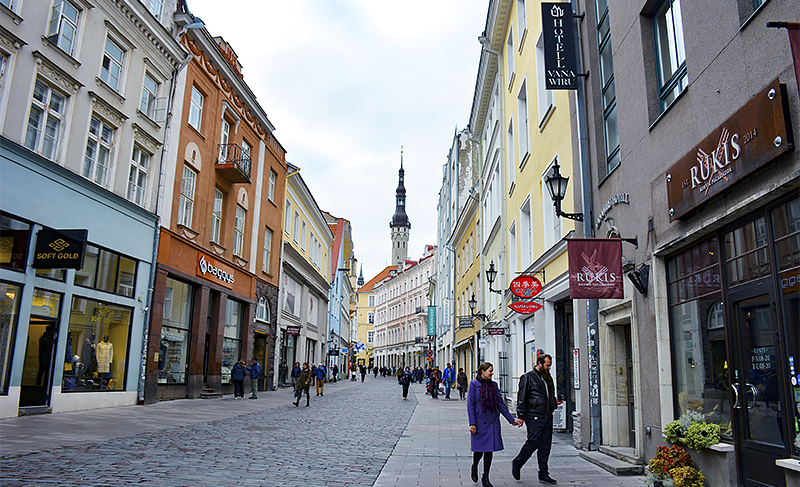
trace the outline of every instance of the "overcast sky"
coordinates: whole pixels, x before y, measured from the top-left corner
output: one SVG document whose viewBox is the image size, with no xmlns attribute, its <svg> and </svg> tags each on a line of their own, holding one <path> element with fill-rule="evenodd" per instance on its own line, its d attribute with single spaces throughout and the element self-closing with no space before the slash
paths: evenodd
<svg viewBox="0 0 800 487">
<path fill-rule="evenodd" d="M 201 18 L 212 36 L 222 36 L 237 53 L 245 79 L 275 128 L 275 135 L 287 152 L 287 161 L 301 168 L 301 174 L 321 209 L 352 222 L 355 255 L 367 281 L 390 263 L 391 247 L 389 223 L 394 213 L 401 145 L 403 149 L 408 214 L 411 225 L 408 258 L 419 259 L 426 244 L 436 244 L 436 210 L 443 169 L 455 130 L 462 130 L 468 123 L 481 49 L 477 40 L 485 25 L 489 0 L 229 0 L 222 9 L 219 0 L 186 0 L 191 13 Z"/>
</svg>

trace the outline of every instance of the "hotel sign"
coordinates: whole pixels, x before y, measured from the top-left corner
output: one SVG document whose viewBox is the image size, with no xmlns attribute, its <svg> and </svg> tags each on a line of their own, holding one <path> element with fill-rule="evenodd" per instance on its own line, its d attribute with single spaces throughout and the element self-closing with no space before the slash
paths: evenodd
<svg viewBox="0 0 800 487">
<path fill-rule="evenodd" d="M 543 40 L 544 44 L 545 78 L 545 89 L 551 90 L 578 89 L 576 53 L 574 45 L 575 39 L 573 15 L 571 3 L 566 2 L 559 3 L 542 3 Z"/>
<path fill-rule="evenodd" d="M 234 282 L 235 270 L 230 266 L 208 256 L 198 251 L 198 261 L 196 271 L 196 275 L 210 281 L 221 285 L 232 290 Z"/>
<path fill-rule="evenodd" d="M 61 269 L 66 268 L 79 269 L 83 268 L 83 259 L 89 230 L 43 230 L 38 231 L 34 257 L 31 267 L 38 269 Z"/>
<path fill-rule="evenodd" d="M 690 212 L 771 161 L 795 147 L 789 117 L 786 88 L 776 79 L 767 88 L 757 95 L 709 135 L 667 171 L 666 180 L 670 221 L 685 218 Z"/>
</svg>

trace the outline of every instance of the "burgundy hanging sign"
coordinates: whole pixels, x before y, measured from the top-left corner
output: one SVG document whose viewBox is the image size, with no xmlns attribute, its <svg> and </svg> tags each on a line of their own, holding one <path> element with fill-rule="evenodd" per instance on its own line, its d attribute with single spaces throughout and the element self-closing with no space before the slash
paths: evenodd
<svg viewBox="0 0 800 487">
<path fill-rule="evenodd" d="M 542 290 L 542 284 L 536 277 L 525 275 L 520 275 L 511 281 L 510 286 L 511 292 L 515 295 L 522 298 L 530 298 L 536 296 Z"/>
<path fill-rule="evenodd" d="M 623 298 L 622 248 L 620 239 L 568 239 L 569 280 L 570 294 L 571 299 L 614 299 Z"/>
</svg>

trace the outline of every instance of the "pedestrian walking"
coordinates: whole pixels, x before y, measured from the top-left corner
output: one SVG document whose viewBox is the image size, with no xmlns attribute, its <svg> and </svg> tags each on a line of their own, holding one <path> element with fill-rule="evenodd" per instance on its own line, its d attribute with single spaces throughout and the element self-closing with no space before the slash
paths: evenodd
<svg viewBox="0 0 800 487">
<path fill-rule="evenodd" d="M 367 371 L 366 366 L 362 364 L 359 366 L 359 370 L 361 377 L 361 382 L 364 382 Z"/>
<path fill-rule="evenodd" d="M 231 370 L 231 374 L 230 378 L 234 386 L 234 399 L 240 399 L 244 398 L 243 385 L 247 370 L 242 359 L 239 359 L 234 365 Z"/>
<path fill-rule="evenodd" d="M 409 388 L 411 381 L 411 370 L 407 367 L 405 371 L 401 377 L 399 381 L 402 386 L 402 396 L 405 401 L 408 394 Z"/>
<path fill-rule="evenodd" d="M 316 381 L 316 388 L 317 396 L 324 396 L 324 382 L 326 371 L 322 363 L 321 363 L 313 370 L 312 374 Z"/>
<path fill-rule="evenodd" d="M 333 364 L 331 370 L 332 378 L 334 383 L 338 382 L 338 377 L 339 369 L 337 364 Z"/>
<path fill-rule="evenodd" d="M 457 377 L 457 387 L 460 395 L 460 399 L 463 400 L 466 398 L 468 383 L 468 378 L 463 368 L 459 368 L 459 371 Z"/>
<path fill-rule="evenodd" d="M 372 368 L 374 374 L 374 378 L 377 378 L 379 371 L 378 367 L 377 366 Z"/>
<path fill-rule="evenodd" d="M 258 380 L 260 376 L 261 372 L 261 367 L 256 357 L 254 357 L 251 362 L 251 366 L 246 368 L 250 374 L 251 384 L 251 395 L 248 399 L 257 399 L 258 385 Z"/>
<path fill-rule="evenodd" d="M 516 458 L 512 462 L 512 475 L 516 480 L 520 480 L 520 471 L 522 467 L 536 450 L 539 466 L 539 481 L 546 484 L 556 484 L 557 482 L 549 476 L 548 460 L 552 444 L 553 424 L 553 412 L 557 406 L 553 381 L 549 371 L 552 364 L 552 358 L 548 353 L 539 356 L 535 367 L 520 378 L 517 400 L 517 418 L 524 420 L 527 430 L 527 439 Z"/>
<path fill-rule="evenodd" d="M 478 482 L 478 464 L 482 457 L 484 469 L 481 479 L 482 487 L 493 487 L 488 478 L 493 457 L 493 452 L 503 450 L 503 446 L 499 416 L 502 415 L 510 424 L 520 427 L 524 422 L 512 416 L 501 397 L 496 383 L 492 380 L 493 372 L 493 365 L 487 362 L 479 365 L 476 379 L 469 384 L 467 406 L 471 437 L 471 449 L 473 453 L 473 462 L 471 468 L 471 477 L 474 482 Z"/>
<path fill-rule="evenodd" d="M 301 372 L 300 362 L 295 362 L 295 364 L 292 370 L 291 375 L 291 380 L 293 389 L 296 393 L 297 387 L 297 382 L 300 376 Z"/>
<path fill-rule="evenodd" d="M 443 379 L 445 391 L 445 399 L 450 399 L 450 392 L 455 383 L 456 377 L 455 369 L 451 365 L 450 363 L 447 363 L 446 367 L 443 374 Z"/>
<path fill-rule="evenodd" d="M 311 371 L 307 363 L 304 363 L 297 381 L 296 396 L 296 400 L 293 404 L 297 407 L 304 392 L 307 400 L 306 408 L 310 405 L 310 395 L 309 391 L 312 380 Z"/>
<path fill-rule="evenodd" d="M 433 369 L 430 375 L 430 390 L 432 399 L 438 399 L 438 395 L 439 391 L 438 392 L 439 385 L 441 381 L 441 372 L 437 366 L 433 368 Z"/>
</svg>

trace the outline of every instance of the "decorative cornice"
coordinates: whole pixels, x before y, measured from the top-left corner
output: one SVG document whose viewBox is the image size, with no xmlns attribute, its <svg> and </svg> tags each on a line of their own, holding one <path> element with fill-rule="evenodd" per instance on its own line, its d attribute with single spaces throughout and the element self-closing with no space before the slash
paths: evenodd
<svg viewBox="0 0 800 487">
<path fill-rule="evenodd" d="M 9 52 L 15 53 L 23 46 L 28 44 L 1 25 L 0 26 L 0 42 L 2 45 L 7 47 Z"/>
<path fill-rule="evenodd" d="M 93 109 L 117 127 L 121 127 L 128 118 L 125 114 L 115 108 L 109 103 L 93 91 L 89 91 L 88 94 L 91 100 Z"/>
<path fill-rule="evenodd" d="M 75 95 L 84 85 L 67 73 L 57 65 L 37 50 L 32 52 L 33 57 L 34 56 L 38 74 L 44 77 L 70 94 Z"/>
<path fill-rule="evenodd" d="M 124 96 L 115 90 L 99 77 L 96 77 L 95 80 L 97 85 L 102 87 L 118 100 L 120 104 L 124 104 L 125 100 Z"/>
<path fill-rule="evenodd" d="M 124 50 L 129 51 L 136 49 L 136 45 L 131 42 L 124 33 L 120 32 L 116 26 L 109 20 L 105 18 L 104 22 L 107 30 L 111 31 L 116 41 L 124 45 L 123 46 Z"/>
<path fill-rule="evenodd" d="M 18 25 L 24 20 L 12 10 L 2 4 L 0 4 L 0 11 L 1 11 L 10 17 L 15 25 Z"/>
<path fill-rule="evenodd" d="M 174 52 L 166 46 L 166 43 L 171 41 L 178 45 L 178 43 L 167 33 L 162 24 L 155 22 L 157 26 L 151 25 L 155 20 L 148 12 L 148 16 L 140 15 L 132 6 L 132 4 L 140 4 L 140 2 L 132 2 L 124 0 L 111 0 L 118 7 L 120 11 L 128 20 L 170 63 L 173 69 L 178 67 L 182 59 L 178 52 Z M 156 28 L 161 30 L 161 36 L 156 35 Z"/>
<path fill-rule="evenodd" d="M 154 154 L 158 149 L 161 145 L 161 142 L 151 135 L 148 131 L 144 130 L 141 126 L 136 123 L 132 124 L 134 139 L 135 141 L 149 151 Z"/>
</svg>

